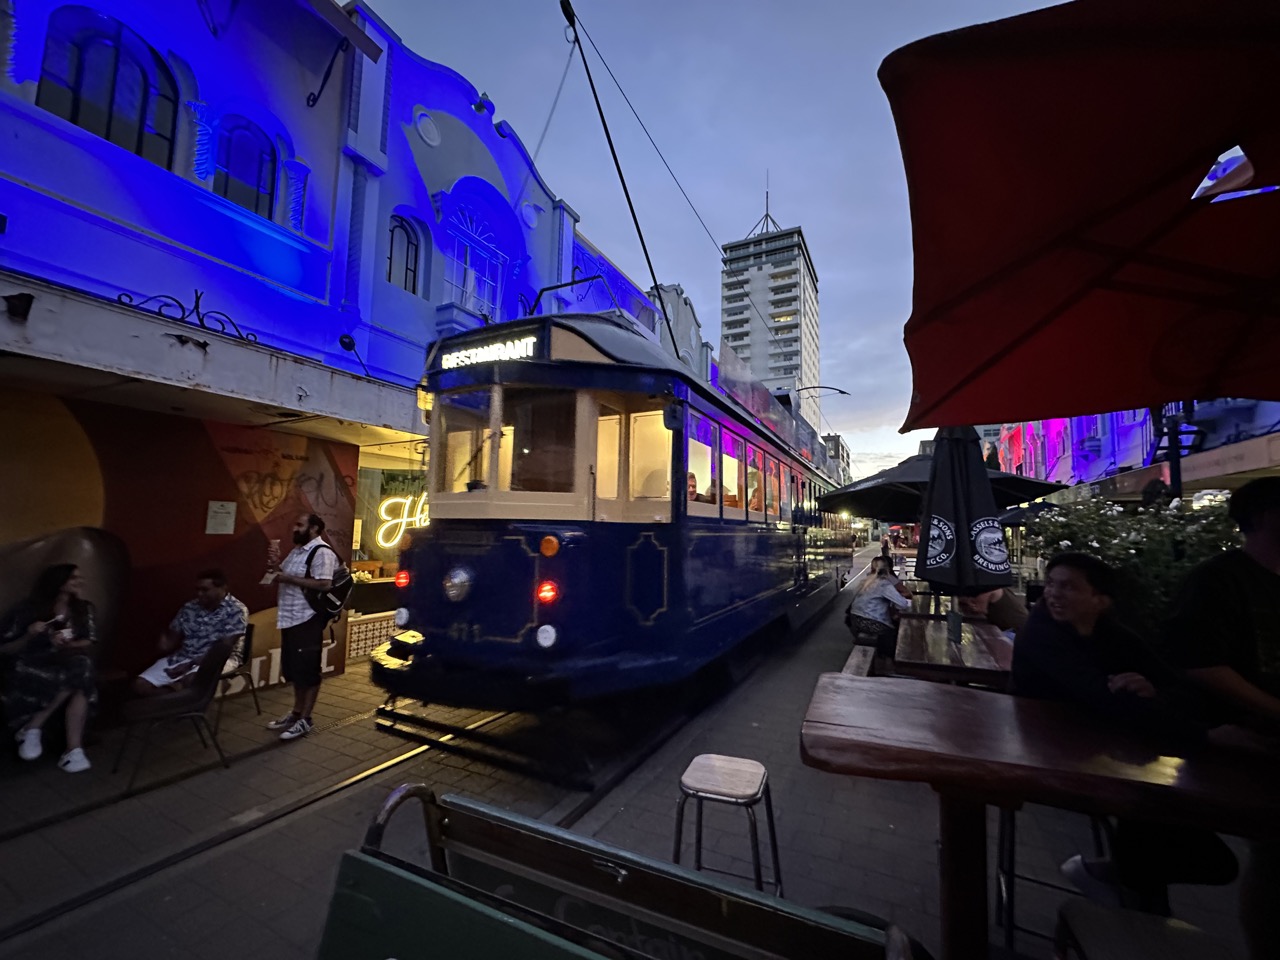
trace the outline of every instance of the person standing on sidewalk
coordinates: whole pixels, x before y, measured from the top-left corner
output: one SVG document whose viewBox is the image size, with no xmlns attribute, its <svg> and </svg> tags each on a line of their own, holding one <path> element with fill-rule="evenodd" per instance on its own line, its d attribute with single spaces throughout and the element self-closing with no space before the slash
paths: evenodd
<svg viewBox="0 0 1280 960">
<path fill-rule="evenodd" d="M 277 622 L 281 636 L 281 673 L 294 687 L 294 704 L 291 712 L 267 724 L 268 729 L 280 730 L 280 740 L 290 740 L 304 736 L 312 730 L 312 711 L 320 689 L 323 633 L 329 617 L 313 608 L 304 591 L 324 591 L 330 588 L 338 562 L 337 554 L 323 538 L 325 527 L 323 519 L 314 514 L 302 514 L 296 522 L 292 534 L 294 548 L 281 562 L 274 544 L 269 555 L 269 573 L 274 572 L 278 587 Z"/>
</svg>

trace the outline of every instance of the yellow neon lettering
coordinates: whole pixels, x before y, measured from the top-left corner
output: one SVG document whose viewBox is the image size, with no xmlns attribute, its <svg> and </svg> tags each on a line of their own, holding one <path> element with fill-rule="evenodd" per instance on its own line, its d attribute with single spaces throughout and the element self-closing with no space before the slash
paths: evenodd
<svg viewBox="0 0 1280 960">
<path fill-rule="evenodd" d="M 379 503 L 379 516 L 384 522 L 379 525 L 375 534 L 376 543 L 385 550 L 396 546 L 409 528 L 418 528 L 428 525 L 428 495 L 424 493 L 417 497 L 409 496 L 398 496 L 386 498 Z"/>
</svg>

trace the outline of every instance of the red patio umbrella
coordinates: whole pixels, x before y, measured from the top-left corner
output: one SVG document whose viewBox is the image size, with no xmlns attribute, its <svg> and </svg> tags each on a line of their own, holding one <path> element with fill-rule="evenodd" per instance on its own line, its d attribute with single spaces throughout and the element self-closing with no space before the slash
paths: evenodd
<svg viewBox="0 0 1280 960">
<path fill-rule="evenodd" d="M 1239 145 L 1255 169 L 1250 187 L 1280 185 L 1280 57 L 1276 51 L 1280 4 L 1274 0 L 1078 0 L 1058 6 L 921 40 L 890 54 L 878 73 L 896 120 L 911 202 L 915 276 L 913 310 L 905 330 L 915 389 L 904 429 L 1080 415 L 1219 396 L 1280 399 L 1275 362 L 1280 353 L 1280 192 L 1219 201 L 1191 196 L 1220 155 Z"/>
</svg>

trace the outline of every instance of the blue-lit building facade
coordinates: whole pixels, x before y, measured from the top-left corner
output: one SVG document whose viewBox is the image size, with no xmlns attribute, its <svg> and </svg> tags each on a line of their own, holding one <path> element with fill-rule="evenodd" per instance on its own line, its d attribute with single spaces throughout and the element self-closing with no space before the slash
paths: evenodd
<svg viewBox="0 0 1280 960">
<path fill-rule="evenodd" d="M 1239 398 L 1221 398 L 1169 406 L 1158 411 L 1130 410 L 1098 415 L 1003 424 L 998 445 L 1002 470 L 1070 485 L 1069 489 L 1053 496 L 1056 500 L 1098 495 L 1117 500 L 1140 500 L 1153 481 L 1170 483 L 1170 450 L 1176 446 L 1184 492 L 1232 489 L 1255 477 L 1280 473 L 1280 403 Z M 1171 430 L 1161 428 L 1174 419 L 1178 424 L 1171 444 Z"/>
<path fill-rule="evenodd" d="M 415 54 L 366 6 L 341 10 L 330 0 L 103 0 L 89 4 L 0 0 L 0 441 L 7 451 L 0 469 L 0 608 L 13 604 L 43 563 L 81 562 L 106 628 L 105 661 L 126 673 L 150 661 L 148 642 L 188 596 L 197 571 L 220 566 L 259 629 L 260 683 L 278 679 L 272 588 L 258 584 L 268 541 L 284 539 L 301 511 L 325 518 L 331 538 L 376 579 L 419 513 L 427 435 L 416 395 L 428 349 L 437 337 L 538 312 L 618 310 L 656 340 L 659 316 L 652 301 L 577 230 L 578 215 L 544 183 L 519 138 L 467 78 Z M 340 671 L 347 643 L 340 637 L 326 664 Z"/>
</svg>

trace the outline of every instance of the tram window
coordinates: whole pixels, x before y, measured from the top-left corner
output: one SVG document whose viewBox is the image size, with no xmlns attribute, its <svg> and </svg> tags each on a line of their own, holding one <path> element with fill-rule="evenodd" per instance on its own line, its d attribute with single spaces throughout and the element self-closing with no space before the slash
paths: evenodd
<svg viewBox="0 0 1280 960">
<path fill-rule="evenodd" d="M 670 500 L 670 483 L 672 448 L 671 431 L 665 426 L 663 409 L 630 414 L 630 461 L 629 486 L 632 500 Z"/>
<path fill-rule="evenodd" d="M 766 512 L 772 517 L 779 517 L 779 500 L 780 496 L 779 479 L 779 462 L 771 457 L 766 457 L 765 461 L 766 467 L 765 473 L 766 477 Z"/>
<path fill-rule="evenodd" d="M 748 444 L 747 451 L 746 480 L 749 492 L 748 499 L 748 511 L 763 512 L 764 508 L 764 494 L 763 477 L 764 471 L 763 452 Z"/>
<path fill-rule="evenodd" d="M 791 520 L 791 501 L 790 497 L 791 487 L 791 469 L 785 464 L 780 464 L 780 482 L 779 515 L 782 520 L 787 521 Z"/>
<path fill-rule="evenodd" d="M 441 396 L 436 409 L 441 433 L 444 438 L 444 457 L 437 481 L 437 492 L 456 493 L 485 488 L 487 480 L 491 448 L 488 441 L 490 421 L 490 391 L 488 387 Z"/>
<path fill-rule="evenodd" d="M 621 448 L 622 416 L 620 412 L 612 408 L 601 405 L 597 428 L 596 478 L 596 497 L 602 499 L 616 499 L 618 495 Z"/>
<path fill-rule="evenodd" d="M 500 491 L 572 493 L 574 486 L 576 392 L 572 390 L 510 387 L 503 390 L 502 431 L 500 445 L 498 487 Z"/>
<path fill-rule="evenodd" d="M 744 474 L 742 462 L 743 458 L 743 441 L 726 431 L 722 435 L 722 447 L 721 462 L 723 501 L 726 510 L 732 508 L 740 510 L 743 506 L 744 492 L 743 482 Z"/>
<path fill-rule="evenodd" d="M 687 438 L 688 467 L 687 478 L 687 499 L 691 502 L 714 504 L 718 502 L 715 463 L 715 455 L 719 430 L 718 425 L 704 417 L 691 413 L 689 419 Z"/>
</svg>

